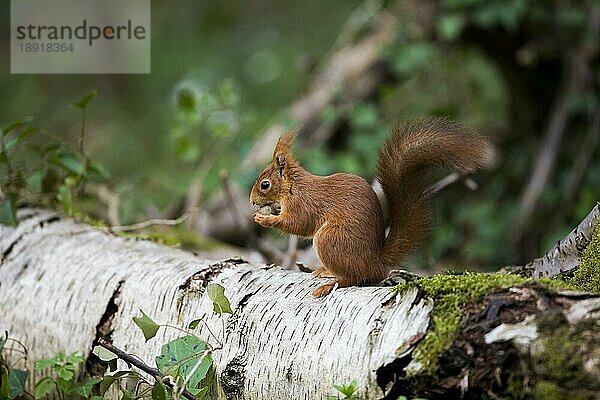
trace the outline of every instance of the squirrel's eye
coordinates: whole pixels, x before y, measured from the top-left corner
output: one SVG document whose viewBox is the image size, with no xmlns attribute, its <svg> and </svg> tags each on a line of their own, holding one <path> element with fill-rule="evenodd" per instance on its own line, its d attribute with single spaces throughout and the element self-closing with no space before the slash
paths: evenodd
<svg viewBox="0 0 600 400">
<path fill-rule="evenodd" d="M 268 190 L 270 187 L 270 181 L 268 180 L 263 180 L 261 183 L 261 189 L 264 190 Z"/>
</svg>

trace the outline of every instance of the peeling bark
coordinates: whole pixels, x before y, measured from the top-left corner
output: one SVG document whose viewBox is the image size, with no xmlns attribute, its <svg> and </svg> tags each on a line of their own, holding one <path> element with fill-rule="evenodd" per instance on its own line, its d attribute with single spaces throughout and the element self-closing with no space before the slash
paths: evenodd
<svg viewBox="0 0 600 400">
<path fill-rule="evenodd" d="M 600 202 L 596 205 L 579 225 L 564 238 L 556 243 L 556 245 L 543 256 L 529 263 L 526 268 L 532 270 L 534 278 L 538 279 L 547 276 L 555 276 L 563 272 L 571 271 L 579 266 L 583 251 L 591 239 L 593 229 L 600 219 Z"/>
</svg>

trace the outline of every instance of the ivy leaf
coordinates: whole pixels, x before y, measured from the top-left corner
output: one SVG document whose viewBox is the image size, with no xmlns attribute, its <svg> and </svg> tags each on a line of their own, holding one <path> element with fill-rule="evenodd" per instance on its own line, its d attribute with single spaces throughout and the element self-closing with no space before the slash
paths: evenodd
<svg viewBox="0 0 600 400">
<path fill-rule="evenodd" d="M 188 329 L 192 330 L 196 329 L 199 324 L 201 321 L 201 319 L 196 319 L 189 323 L 188 328 Z"/>
<path fill-rule="evenodd" d="M 208 386 L 205 386 L 199 389 L 191 388 L 187 390 L 194 395 L 196 397 L 200 399 L 204 398 L 207 393 L 209 388 Z"/>
<path fill-rule="evenodd" d="M 35 361 L 35 369 L 37 370 L 41 370 L 49 367 L 54 365 L 55 361 L 51 359 L 41 359 Z"/>
<path fill-rule="evenodd" d="M 92 353 L 99 357 L 100 359 L 101 360 L 107 362 L 112 360 L 118 358 L 114 353 L 107 349 L 101 346 L 95 346 L 93 349 Z"/>
<path fill-rule="evenodd" d="M 9 371 L 4 365 L 0 365 L 0 369 L 1 373 L 0 378 L 0 398 L 3 399 L 8 399 L 10 396 L 11 390 L 10 392 L 9 377 Z"/>
<path fill-rule="evenodd" d="M 11 226 L 17 226 L 18 222 L 16 216 L 17 207 L 16 206 L 16 195 L 10 193 L 7 197 L 0 202 L 0 224 Z"/>
<path fill-rule="evenodd" d="M 141 310 L 142 316 L 140 317 L 134 317 L 132 318 L 134 322 L 142 331 L 146 340 L 147 341 L 155 336 L 160 326 L 152 320 Z"/>
<path fill-rule="evenodd" d="M 91 100 L 98 95 L 98 94 L 97 90 L 94 90 L 89 93 L 83 96 L 83 97 L 76 101 L 72 103 L 71 104 L 72 107 L 80 109 L 84 109 Z"/>
<path fill-rule="evenodd" d="M 100 395 L 103 396 L 112 384 L 116 382 L 118 380 L 130 373 L 129 371 L 119 371 L 112 375 L 105 375 L 100 383 L 99 389 L 100 391 Z"/>
<path fill-rule="evenodd" d="M 186 380 L 198 362 L 202 359 L 199 366 L 194 373 L 188 380 L 188 388 L 197 388 L 198 384 L 205 378 L 212 363 L 212 357 L 206 353 L 208 346 L 206 342 L 194 336 L 191 335 L 178 338 L 162 346 L 160 355 L 156 357 L 156 364 L 161 373 Z"/>
<path fill-rule="evenodd" d="M 38 400 L 51 393 L 54 383 L 52 379 L 48 377 L 44 377 L 35 385 L 34 390 L 34 395 L 36 400 Z"/>
<path fill-rule="evenodd" d="M 88 378 L 86 381 L 77 385 L 73 388 L 73 392 L 82 396 L 87 399 L 92 393 L 94 386 L 101 382 L 101 379 L 95 378 Z"/>
<path fill-rule="evenodd" d="M 76 353 L 71 353 L 67 358 L 67 362 L 76 365 L 81 363 L 85 360 L 83 356 L 82 355 L 75 352 Z"/>
<path fill-rule="evenodd" d="M 60 381 L 60 379 L 61 379 L 65 381 L 71 381 L 73 378 L 74 374 L 72 370 L 66 365 L 65 366 L 61 365 L 56 365 L 55 364 L 54 369 Z"/>
<path fill-rule="evenodd" d="M 156 379 L 152 389 L 151 395 L 153 400 L 166 400 L 167 395 L 165 386 L 161 380 L 160 379 Z"/>
<path fill-rule="evenodd" d="M 65 393 L 67 394 L 71 394 L 74 388 L 74 387 L 73 383 L 69 380 L 69 381 L 63 379 L 59 377 L 56 381 L 56 384 L 59 390 L 61 390 Z"/>
<path fill-rule="evenodd" d="M 126 389 L 122 388 L 122 391 L 123 395 L 121 399 L 122 400 L 133 400 L 134 398 L 132 392 Z"/>
<path fill-rule="evenodd" d="M 25 385 L 29 372 L 25 370 L 15 369 L 10 369 L 9 372 L 8 383 L 10 390 L 10 398 L 14 399 L 20 396 L 24 393 Z"/>
<path fill-rule="evenodd" d="M 226 313 L 233 314 L 229 301 L 224 294 L 224 287 L 220 285 L 215 283 L 210 283 L 207 288 L 208 297 L 213 301 L 213 305 L 215 314 L 219 314 Z"/>
</svg>

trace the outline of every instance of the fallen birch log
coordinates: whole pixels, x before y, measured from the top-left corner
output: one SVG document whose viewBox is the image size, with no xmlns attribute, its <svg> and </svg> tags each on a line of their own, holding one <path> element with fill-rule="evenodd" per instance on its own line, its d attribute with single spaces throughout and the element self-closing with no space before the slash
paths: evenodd
<svg viewBox="0 0 600 400">
<path fill-rule="evenodd" d="M 428 336 L 442 333 L 440 315 L 435 309 L 437 299 L 431 286 L 406 283 L 403 290 L 394 291 L 389 287 L 355 287 L 339 289 L 323 299 L 312 298 L 311 291 L 323 281 L 307 273 L 283 270 L 274 266 L 253 265 L 239 259 L 212 261 L 175 248 L 167 248 L 151 242 L 119 237 L 62 217 L 51 210 L 27 208 L 18 211 L 20 223 L 16 228 L 0 227 L 0 327 L 25 344 L 29 351 L 26 368 L 32 371 L 31 384 L 42 376 L 31 367 L 36 359 L 53 356 L 57 351 L 78 352 L 88 356 L 99 337 L 107 339 L 115 346 L 152 364 L 162 344 L 182 334 L 161 328 L 157 336 L 146 343 L 131 318 L 142 310 L 157 322 L 183 327 L 196 318 L 205 318 L 215 336 L 224 338 L 223 349 L 214 353 L 215 381 L 207 398 L 224 399 L 273 399 L 294 398 L 321 399 L 336 393 L 331 385 L 357 382 L 360 399 L 396 398 L 400 395 L 427 394 L 429 398 L 461 392 L 468 398 L 477 398 L 482 393 L 500 393 L 513 375 L 495 372 L 497 379 L 484 376 L 492 365 L 499 369 L 507 365 L 491 360 L 496 352 L 515 352 L 515 362 L 536 360 L 533 349 L 544 355 L 543 342 L 548 340 L 547 331 L 536 326 L 551 311 L 564 316 L 559 323 L 587 332 L 581 321 L 599 321 L 600 302 L 596 296 L 572 292 L 550 293 L 540 286 L 511 275 L 508 286 L 502 284 L 488 296 L 467 302 L 459 331 L 445 334 L 455 342 L 438 354 L 447 359 L 435 360 L 440 369 L 430 370 L 424 360 L 412 356 L 429 351 L 417 346 L 436 342 Z M 597 327 L 576 367 L 586 378 L 585 390 L 600 389 L 598 374 L 600 343 Z M 209 282 L 221 283 L 231 304 L 234 313 L 223 320 L 214 317 L 212 302 L 203 294 Z M 535 385 L 541 374 L 526 377 Z M 563 390 L 564 383 L 548 381 Z M 528 338 L 523 345 L 522 334 L 521 327 Z M 452 362 L 461 364 L 456 368 L 447 368 Z M 475 336 L 469 326 L 479 327 Z M 596 376 L 587 369 L 596 367 Z"/>
</svg>

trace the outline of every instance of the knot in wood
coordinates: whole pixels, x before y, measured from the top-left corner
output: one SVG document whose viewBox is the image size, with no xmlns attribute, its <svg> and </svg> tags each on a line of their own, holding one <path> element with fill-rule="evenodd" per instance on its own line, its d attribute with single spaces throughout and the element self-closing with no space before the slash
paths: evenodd
<svg viewBox="0 0 600 400">
<path fill-rule="evenodd" d="M 243 391 L 245 376 L 245 370 L 246 362 L 242 357 L 236 356 L 227 365 L 221 374 L 220 379 L 222 387 L 228 399 L 231 398 L 235 399 L 240 397 Z"/>
</svg>

